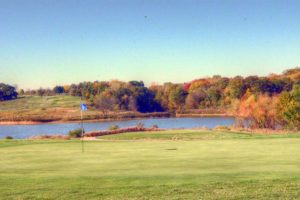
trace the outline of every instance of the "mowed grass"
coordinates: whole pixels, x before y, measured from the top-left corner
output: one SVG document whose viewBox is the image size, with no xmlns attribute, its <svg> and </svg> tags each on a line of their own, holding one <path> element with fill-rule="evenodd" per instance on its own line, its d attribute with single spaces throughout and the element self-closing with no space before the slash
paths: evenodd
<svg viewBox="0 0 300 200">
<path fill-rule="evenodd" d="M 168 130 L 164 131 L 142 132 L 138 132 L 118 134 L 102 136 L 98 137 L 99 139 L 108 140 L 208 140 L 231 139 L 261 139 L 266 138 L 264 139 L 279 138 L 300 138 L 300 132 L 296 133 L 290 132 L 292 133 L 270 134 L 259 134 L 247 132 L 222 131 L 210 130 L 186 130 Z"/>
<path fill-rule="evenodd" d="M 77 140 L 61 141 L 0 140 L 0 199 L 154 199 L 300 199 L 300 139 L 297 134 L 278 135 L 274 136 L 260 135 L 251 136 L 247 134 L 219 132 L 187 131 L 169 131 L 157 133 L 156 140 L 127 140 L 133 139 L 132 135 L 150 135 L 155 133 L 132 133 L 116 135 L 114 139 L 118 138 L 120 141 L 85 141 L 85 152 L 81 154 L 81 142 Z M 168 139 L 170 134 L 181 135 L 182 139 Z M 126 141 L 119 138 L 127 136 Z M 188 140 L 189 135 L 194 139 Z M 198 133 L 199 137 L 195 138 Z"/>
</svg>

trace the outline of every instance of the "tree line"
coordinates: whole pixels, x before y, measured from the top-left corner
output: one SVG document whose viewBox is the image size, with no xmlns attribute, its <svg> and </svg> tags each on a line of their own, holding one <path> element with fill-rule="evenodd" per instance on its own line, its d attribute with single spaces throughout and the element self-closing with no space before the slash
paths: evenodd
<svg viewBox="0 0 300 200">
<path fill-rule="evenodd" d="M 155 84 L 146 87 L 142 81 L 133 81 L 125 82 L 116 80 L 108 81 L 80 82 L 82 83 L 61 86 L 57 86 L 52 89 L 24 90 L 18 91 L 22 95 L 40 95 L 38 96 L 68 94 L 74 96 L 79 96 L 89 101 L 90 105 L 100 110 L 105 114 L 112 111 L 116 112 L 123 111 L 154 112 L 168 111 L 171 112 L 188 112 L 192 110 L 199 109 L 205 110 L 209 109 L 213 112 L 217 112 L 223 110 L 247 121 L 252 128 L 277 128 L 279 127 L 300 128 L 300 99 L 299 95 L 300 91 L 300 68 L 293 68 L 285 71 L 281 74 L 272 74 L 268 76 L 251 76 L 245 77 L 237 76 L 232 78 L 224 77 L 218 75 L 211 77 L 197 79 L 190 82 L 177 84 L 173 83 Z"/>
</svg>

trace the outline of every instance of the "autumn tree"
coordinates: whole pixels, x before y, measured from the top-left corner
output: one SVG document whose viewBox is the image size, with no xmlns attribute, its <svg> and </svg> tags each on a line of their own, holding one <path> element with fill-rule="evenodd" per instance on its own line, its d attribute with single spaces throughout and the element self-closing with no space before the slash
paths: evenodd
<svg viewBox="0 0 300 200">
<path fill-rule="evenodd" d="M 176 110 L 181 111 L 183 108 L 185 104 L 185 100 L 187 95 L 187 92 L 185 92 L 182 86 L 176 86 L 170 91 L 168 101 L 169 99 L 169 109 L 174 110 Z"/>
<path fill-rule="evenodd" d="M 130 100 L 132 95 L 132 91 L 130 89 L 122 87 L 123 88 L 119 88 L 115 91 L 114 95 L 115 95 L 119 110 L 129 110 L 129 104 L 131 103 Z"/>
<path fill-rule="evenodd" d="M 37 91 L 37 95 L 40 96 L 45 96 L 46 92 L 46 90 L 42 88 L 39 88 Z"/>
<path fill-rule="evenodd" d="M 94 103 L 97 109 L 101 110 L 104 116 L 108 116 L 106 115 L 110 112 L 108 111 L 114 111 L 115 109 L 115 107 L 116 99 L 112 96 L 107 93 L 101 93 L 101 94 L 96 96 L 94 100 Z"/>
<path fill-rule="evenodd" d="M 199 88 L 190 92 L 187 96 L 185 104 L 186 104 L 186 108 L 191 109 L 197 109 L 201 107 L 206 107 L 209 103 L 210 102 L 208 94 L 203 90 L 203 89 Z"/>
<path fill-rule="evenodd" d="M 246 86 L 245 86 L 243 78 L 239 76 L 237 76 L 230 80 L 227 88 L 227 92 L 230 97 L 234 99 L 240 99 L 244 94 L 246 90 Z"/>
<path fill-rule="evenodd" d="M 244 122 L 248 123 L 251 128 L 270 128 L 275 129 L 277 125 L 276 110 L 278 99 L 278 98 L 274 96 L 272 97 L 265 95 L 256 96 L 252 94 L 250 93 L 252 92 L 247 92 L 243 97 L 241 100 L 240 105 L 236 114 L 236 115 L 241 117 L 246 120 Z"/>
<path fill-rule="evenodd" d="M 22 96 L 26 93 L 25 92 L 24 89 L 20 89 L 18 92 L 19 95 Z"/>
</svg>

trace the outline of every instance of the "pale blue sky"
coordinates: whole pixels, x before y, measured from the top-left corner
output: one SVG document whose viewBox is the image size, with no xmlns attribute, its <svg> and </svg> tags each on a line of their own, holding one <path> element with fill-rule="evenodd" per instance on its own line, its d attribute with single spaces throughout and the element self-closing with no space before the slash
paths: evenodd
<svg viewBox="0 0 300 200">
<path fill-rule="evenodd" d="M 272 72 L 279 73 L 286 69 L 300 65 L 300 1 L 277 0 L 217 0 L 213 1 L 171 0 L 107 0 L 103 1 L 97 0 L 0 0 L 0 82 L 16 84 L 23 88 L 51 87 L 57 84 L 66 84 L 86 81 L 118 79 L 123 80 L 143 80 L 147 83 L 156 82 L 160 83 L 168 81 L 177 82 L 185 82 L 196 78 L 218 74 L 223 76 L 248 75 L 258 74 L 266 75 Z"/>
</svg>

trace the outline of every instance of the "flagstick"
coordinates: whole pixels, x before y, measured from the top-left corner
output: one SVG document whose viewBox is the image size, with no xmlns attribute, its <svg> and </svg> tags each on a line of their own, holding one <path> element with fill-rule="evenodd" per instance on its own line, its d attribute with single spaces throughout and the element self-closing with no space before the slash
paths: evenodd
<svg viewBox="0 0 300 200">
<path fill-rule="evenodd" d="M 82 147 L 82 154 L 84 151 L 84 136 L 83 121 L 83 111 L 81 107 L 81 133 Z"/>
</svg>

